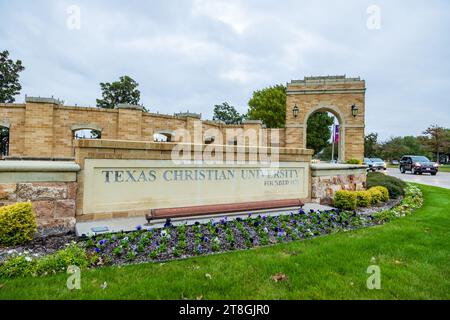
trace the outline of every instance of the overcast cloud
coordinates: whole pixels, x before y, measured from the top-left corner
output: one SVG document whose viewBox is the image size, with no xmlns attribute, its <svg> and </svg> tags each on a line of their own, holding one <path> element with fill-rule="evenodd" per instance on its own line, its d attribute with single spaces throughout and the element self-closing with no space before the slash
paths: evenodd
<svg viewBox="0 0 450 320">
<path fill-rule="evenodd" d="M 140 83 L 141 100 L 152 112 L 171 113 L 188 110 L 203 114 L 204 119 L 212 118 L 213 105 L 227 101 L 244 113 L 253 90 L 311 75 L 330 75 L 343 74 L 362 77 L 367 84 L 366 107 L 366 133 L 375 131 L 384 139 L 396 135 L 417 135 L 433 122 L 450 128 L 450 1 L 301 1 L 233 0 L 109 1 L 17 1 L 0 0 L 0 50 L 8 49 L 13 58 L 22 60 L 27 69 L 21 74 L 22 94 L 16 100 L 22 103 L 25 94 L 37 96 L 53 96 L 63 99 L 69 105 L 95 105 L 95 99 L 100 97 L 99 82 L 114 81 L 123 75 L 129 75 Z M 367 7 L 377 4 L 381 10 L 381 29 L 367 29 Z M 66 12 L 71 5 L 80 7 L 81 29 L 68 29 L 67 22 L 71 15 Z"/>
</svg>

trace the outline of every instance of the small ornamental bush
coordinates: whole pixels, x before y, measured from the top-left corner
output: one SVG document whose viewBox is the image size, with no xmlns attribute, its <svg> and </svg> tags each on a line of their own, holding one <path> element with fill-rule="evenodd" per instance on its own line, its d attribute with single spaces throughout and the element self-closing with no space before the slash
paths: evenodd
<svg viewBox="0 0 450 320">
<path fill-rule="evenodd" d="M 389 196 L 389 192 L 387 188 L 382 186 L 375 186 L 377 187 L 373 187 L 370 189 L 375 189 L 380 191 L 382 193 L 382 197 L 381 201 L 384 202 L 385 202 L 389 201 L 390 197 Z"/>
<path fill-rule="evenodd" d="M 0 278 L 23 277 L 35 276 L 36 265 L 36 261 L 29 257 L 22 255 L 17 255 L 8 259 L 1 264 L 0 265 Z"/>
<path fill-rule="evenodd" d="M 36 230 L 37 229 L 36 218 L 32 208 L 32 205 L 29 201 L 24 203 L 18 203 L 11 205 L 0 207 L 0 246 L 5 246 L 20 245 L 32 240 Z"/>
<path fill-rule="evenodd" d="M 345 162 L 348 164 L 353 164 L 362 165 L 362 161 L 358 159 L 350 159 Z"/>
<path fill-rule="evenodd" d="M 402 200 L 399 205 L 391 209 L 379 212 L 374 215 L 375 220 L 381 223 L 387 222 L 396 218 L 403 217 L 409 215 L 416 209 L 422 207 L 423 203 L 423 195 L 420 189 L 414 185 L 408 184 L 405 190 L 405 196 Z"/>
<path fill-rule="evenodd" d="M 376 186 L 383 186 L 388 189 L 390 198 L 393 199 L 397 198 L 400 196 L 404 196 L 405 194 L 406 183 L 400 179 L 390 176 L 384 174 L 379 172 L 373 172 L 367 174 L 367 188 L 369 189 Z"/>
<path fill-rule="evenodd" d="M 0 264 L 0 277 L 18 277 L 39 276 L 58 273 L 66 271 L 69 266 L 77 266 L 81 269 L 88 267 L 93 259 L 88 259 L 85 249 L 84 249 L 75 243 L 72 243 L 64 249 L 40 258 L 34 258 L 21 254 L 15 254 Z"/>
<path fill-rule="evenodd" d="M 38 260 L 36 268 L 36 273 L 40 275 L 53 274 L 60 272 L 65 272 L 68 266 L 74 265 L 79 267 L 81 269 L 85 268 L 89 265 L 89 261 L 86 254 L 85 250 L 76 244 L 72 243 L 66 248 L 58 251 L 53 254 L 44 257 Z"/>
<path fill-rule="evenodd" d="M 340 190 L 335 193 L 334 198 L 334 206 L 341 209 L 348 210 L 352 210 L 356 208 L 357 202 L 357 196 L 356 192 L 348 191 L 344 190 Z"/>
<path fill-rule="evenodd" d="M 366 207 L 370 206 L 372 202 L 371 193 L 367 191 L 358 191 L 356 192 L 357 200 L 357 206 L 360 207 Z"/>
<path fill-rule="evenodd" d="M 371 188 L 367 191 L 369 192 L 371 196 L 372 204 L 377 204 L 383 201 L 383 194 L 379 189 L 375 188 Z"/>
</svg>

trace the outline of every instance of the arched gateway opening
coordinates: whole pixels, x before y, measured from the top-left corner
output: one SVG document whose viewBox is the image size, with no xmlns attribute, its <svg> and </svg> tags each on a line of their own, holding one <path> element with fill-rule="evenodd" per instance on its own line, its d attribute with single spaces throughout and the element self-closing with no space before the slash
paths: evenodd
<svg viewBox="0 0 450 320">
<path fill-rule="evenodd" d="M 323 77 L 306 77 L 302 80 L 294 80 L 287 84 L 286 115 L 286 147 L 299 148 L 307 148 L 307 138 L 308 120 L 314 113 L 321 112 L 327 112 L 333 115 L 336 119 L 336 123 L 339 124 L 338 130 L 337 157 L 338 162 L 344 162 L 350 159 L 357 159 L 362 161 L 364 156 L 364 131 L 365 97 L 365 81 L 359 78 L 348 78 L 345 76 L 327 76 Z"/>
<path fill-rule="evenodd" d="M 345 132 L 341 129 L 345 127 L 344 118 L 336 107 L 330 106 L 318 106 L 313 108 L 305 115 L 305 119 L 303 125 L 303 134 L 304 140 L 303 142 L 306 147 L 315 151 L 314 158 L 329 162 L 344 162 L 343 156 L 345 153 Z"/>
<path fill-rule="evenodd" d="M 0 159 L 4 159 L 5 157 L 9 155 L 9 135 L 10 131 L 9 129 L 9 125 L 1 125 L 0 123 Z"/>
</svg>

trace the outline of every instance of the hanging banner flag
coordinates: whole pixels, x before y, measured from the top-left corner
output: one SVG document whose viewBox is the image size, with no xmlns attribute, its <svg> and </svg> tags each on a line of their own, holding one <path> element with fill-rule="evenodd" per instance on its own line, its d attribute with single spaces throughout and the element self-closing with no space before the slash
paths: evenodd
<svg viewBox="0 0 450 320">
<path fill-rule="evenodd" d="M 334 139 L 335 143 L 339 143 L 339 130 L 340 126 L 339 125 L 335 125 L 334 135 Z"/>
</svg>

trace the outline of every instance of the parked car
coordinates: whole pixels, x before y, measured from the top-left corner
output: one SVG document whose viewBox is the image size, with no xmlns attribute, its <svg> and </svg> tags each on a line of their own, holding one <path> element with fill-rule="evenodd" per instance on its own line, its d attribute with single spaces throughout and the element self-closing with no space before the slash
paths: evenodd
<svg viewBox="0 0 450 320">
<path fill-rule="evenodd" d="M 376 170 L 386 170 L 387 166 L 385 161 L 379 158 L 370 158 L 371 162 L 372 160 L 373 168 Z"/>
<path fill-rule="evenodd" d="M 397 160 L 392 160 L 391 163 L 393 165 L 399 165 L 399 161 Z"/>
<path fill-rule="evenodd" d="M 399 167 L 401 173 L 405 173 L 407 171 L 411 171 L 412 174 L 418 174 L 429 173 L 433 176 L 437 174 L 439 166 L 437 163 L 431 161 L 425 156 L 406 155 L 401 158 L 400 162 Z"/>
<path fill-rule="evenodd" d="M 363 164 L 367 166 L 368 166 L 367 171 L 367 172 L 372 171 L 376 171 L 376 169 L 374 169 L 372 160 L 369 158 L 364 158 Z"/>
</svg>

